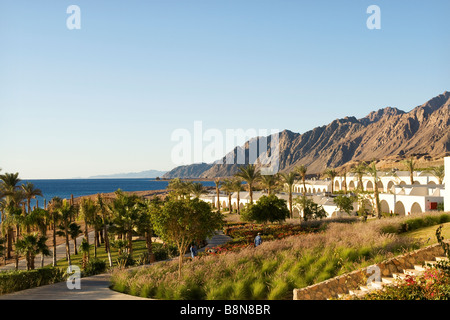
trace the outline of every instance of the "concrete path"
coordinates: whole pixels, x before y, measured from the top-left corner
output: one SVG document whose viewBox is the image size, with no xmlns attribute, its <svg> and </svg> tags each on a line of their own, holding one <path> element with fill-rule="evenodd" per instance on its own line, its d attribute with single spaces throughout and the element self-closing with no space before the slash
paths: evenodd
<svg viewBox="0 0 450 320">
<path fill-rule="evenodd" d="M 81 282 L 80 289 L 69 289 L 66 282 L 64 282 L 38 287 L 0 296 L 0 300 L 145 300 L 144 298 L 123 294 L 109 289 L 110 284 L 110 273 L 83 278 L 81 278 Z M 221 232 L 217 232 L 217 234 L 211 238 L 207 240 L 209 244 L 205 247 L 198 250 L 200 251 L 204 251 L 212 247 L 228 242 L 231 238 L 225 235 Z"/>
</svg>

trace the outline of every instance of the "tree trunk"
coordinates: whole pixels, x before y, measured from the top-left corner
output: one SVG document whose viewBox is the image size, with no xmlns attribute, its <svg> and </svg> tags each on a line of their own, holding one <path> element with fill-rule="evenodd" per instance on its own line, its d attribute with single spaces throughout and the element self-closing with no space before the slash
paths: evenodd
<svg viewBox="0 0 450 320">
<path fill-rule="evenodd" d="M 66 255 L 69 267 L 70 265 L 71 267 L 70 247 L 69 243 L 68 228 L 68 221 L 65 221 L 64 223 L 65 229 L 65 233 L 66 251 Z"/>
<path fill-rule="evenodd" d="M 127 234 L 128 240 L 128 252 L 131 256 L 133 254 L 132 239 L 132 230 L 130 230 L 130 232 L 129 230 Z"/>
<path fill-rule="evenodd" d="M 73 238 L 74 248 L 74 254 L 77 255 L 78 254 L 77 245 L 76 237 Z"/>
<path fill-rule="evenodd" d="M 155 262 L 155 258 L 152 249 L 152 233 L 150 232 L 146 232 L 146 243 L 148 255 L 149 263 L 151 263 Z"/>
<path fill-rule="evenodd" d="M 240 191 L 238 191 L 237 198 L 237 212 L 239 216 L 240 214 Z"/>
<path fill-rule="evenodd" d="M 52 259 L 53 261 L 53 266 L 55 267 L 57 265 L 56 250 L 56 223 L 54 213 L 53 214 L 53 221 L 52 225 L 53 237 L 53 255 Z"/>
<path fill-rule="evenodd" d="M 87 219 L 83 220 L 85 221 L 85 238 L 88 245 L 89 247 L 89 237 L 88 224 Z M 90 257 L 90 250 L 88 250 L 87 255 L 87 261 L 89 261 Z"/>
</svg>

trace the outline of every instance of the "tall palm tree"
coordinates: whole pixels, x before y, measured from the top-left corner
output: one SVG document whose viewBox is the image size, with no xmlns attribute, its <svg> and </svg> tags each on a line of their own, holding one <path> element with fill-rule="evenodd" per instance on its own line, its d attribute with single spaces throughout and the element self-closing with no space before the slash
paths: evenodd
<svg viewBox="0 0 450 320">
<path fill-rule="evenodd" d="M 31 211 L 31 199 L 33 199 L 37 197 L 35 196 L 40 196 L 42 197 L 43 195 L 41 190 L 34 187 L 34 184 L 30 182 L 25 183 L 27 184 L 22 184 L 22 186 L 21 187 L 24 193 L 24 195 L 27 201 L 27 213 L 30 213 Z"/>
<path fill-rule="evenodd" d="M 337 172 L 333 169 L 329 168 L 331 169 L 326 169 L 323 174 L 331 179 L 331 193 L 334 193 L 334 179 L 337 175 Z"/>
<path fill-rule="evenodd" d="M 242 181 L 240 178 L 236 177 L 234 177 L 232 181 L 232 190 L 237 193 L 237 212 L 239 216 L 240 214 L 240 193 L 242 190 Z"/>
<path fill-rule="evenodd" d="M 66 254 L 69 267 L 71 264 L 70 248 L 69 239 L 69 221 L 71 221 L 72 217 L 74 214 L 74 206 L 73 206 L 65 199 L 64 199 L 61 206 L 57 209 L 60 215 L 62 222 L 62 228 L 64 233 L 66 248 Z"/>
<path fill-rule="evenodd" d="M 376 213 L 378 218 L 381 219 L 382 215 L 380 201 L 379 197 L 378 182 L 378 178 L 376 166 L 376 162 L 372 161 L 370 165 L 366 167 L 367 172 L 373 177 L 374 191 L 375 201 L 375 205 Z"/>
<path fill-rule="evenodd" d="M 0 175 L 0 180 L 2 184 L 3 195 L 5 196 L 5 214 L 2 218 L 2 225 L 9 211 L 20 206 L 19 195 L 17 192 L 18 186 L 17 186 L 20 181 L 19 177 L 19 173 L 6 173 Z M 7 248 L 6 253 L 6 258 L 9 259 L 11 258 L 12 247 L 13 241 L 13 230 L 11 226 L 9 226 L 6 231 Z"/>
<path fill-rule="evenodd" d="M 220 178 L 217 178 L 214 180 L 216 189 L 217 203 L 217 209 L 220 214 L 220 190 L 221 182 Z"/>
<path fill-rule="evenodd" d="M 191 195 L 192 195 L 196 198 L 200 198 L 201 195 L 208 193 L 202 183 L 198 182 L 197 182 L 190 184 L 190 191 Z"/>
<path fill-rule="evenodd" d="M 261 177 L 260 182 L 264 189 L 266 189 L 269 196 L 275 190 L 278 185 L 279 181 L 279 179 L 278 175 L 261 175 Z"/>
<path fill-rule="evenodd" d="M 94 225 L 96 214 L 96 213 L 98 209 L 95 203 L 92 199 L 88 198 L 83 198 L 80 203 L 79 210 L 80 215 L 83 219 L 85 224 L 84 235 L 84 239 L 86 239 L 86 242 L 89 247 L 89 226 Z M 87 262 L 89 262 L 90 258 L 90 252 L 88 251 L 84 253 L 87 254 Z"/>
<path fill-rule="evenodd" d="M 344 192 L 346 194 L 348 193 L 347 184 L 347 179 L 346 181 L 347 175 L 347 170 L 345 167 L 342 174 L 343 178 L 343 182 Z M 342 188 L 342 185 L 341 186 Z"/>
<path fill-rule="evenodd" d="M 358 188 L 361 193 L 364 189 L 363 185 L 362 178 L 367 171 L 367 165 L 364 161 L 357 164 L 357 165 L 351 168 L 351 172 L 356 174 L 358 179 Z"/>
<path fill-rule="evenodd" d="M 233 183 L 231 179 L 226 179 L 222 181 L 221 189 L 225 192 L 228 197 L 228 206 L 229 212 L 231 215 L 232 211 L 231 198 L 233 190 Z"/>
<path fill-rule="evenodd" d="M 297 177 L 297 173 L 293 171 L 292 171 L 288 173 L 281 173 L 281 177 L 282 177 L 284 183 L 287 184 L 288 188 L 289 198 L 289 204 L 290 218 L 294 217 L 293 216 L 293 199 L 292 201 L 293 186 L 295 183 Z"/>
<path fill-rule="evenodd" d="M 253 202 L 253 187 L 255 183 L 259 180 L 261 176 L 260 171 L 256 169 L 255 165 L 253 165 L 249 164 L 248 166 L 242 167 L 239 168 L 239 172 L 234 175 L 237 177 L 239 177 L 246 181 L 248 190 L 249 191 L 250 201 L 251 205 Z"/>
<path fill-rule="evenodd" d="M 301 177 L 302 178 L 303 188 L 303 195 L 306 196 L 306 179 L 307 167 L 305 165 L 301 165 L 297 167 L 296 166 L 295 170 Z"/>
<path fill-rule="evenodd" d="M 49 201 L 48 208 L 50 213 L 52 224 L 51 222 L 52 230 L 53 252 L 52 260 L 52 264 L 54 267 L 57 265 L 56 252 L 56 234 L 57 236 L 56 226 L 59 221 L 61 217 L 59 211 L 63 203 L 62 199 L 58 197 L 53 197 L 50 202 Z"/>
<path fill-rule="evenodd" d="M 409 158 L 411 159 L 406 159 L 401 162 L 405 165 L 405 166 L 409 172 L 410 174 L 410 183 L 411 185 L 414 184 L 414 176 L 415 166 L 415 162 L 413 157 Z"/>
<path fill-rule="evenodd" d="M 99 193 L 97 196 L 97 206 L 98 211 L 102 217 L 103 223 L 104 232 L 105 240 L 105 246 L 108 256 L 108 260 L 111 268 L 113 264 L 112 261 L 110 245 L 109 241 L 107 224 L 108 222 L 108 209 L 105 203 L 104 202 L 103 198 Z"/>
<path fill-rule="evenodd" d="M 74 222 L 72 222 L 71 224 L 70 222 L 68 229 L 68 233 L 73 241 L 74 245 L 74 254 L 77 255 L 78 253 L 77 244 L 77 240 L 76 242 L 77 237 L 83 233 L 81 230 L 81 226 Z"/>
<path fill-rule="evenodd" d="M 426 172 L 428 172 L 434 175 L 438 180 L 439 184 L 442 184 L 445 174 L 445 166 L 443 165 L 439 165 L 441 166 L 434 167 L 426 170 Z"/>
</svg>

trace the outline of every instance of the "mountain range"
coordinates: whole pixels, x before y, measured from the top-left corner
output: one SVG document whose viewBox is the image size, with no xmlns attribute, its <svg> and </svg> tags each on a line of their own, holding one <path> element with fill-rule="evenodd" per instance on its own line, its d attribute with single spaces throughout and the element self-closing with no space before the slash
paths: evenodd
<svg viewBox="0 0 450 320">
<path fill-rule="evenodd" d="M 411 156 L 438 157 L 449 155 L 450 151 L 450 92 L 446 91 L 423 104 L 414 108 L 410 112 L 405 112 L 396 108 L 388 107 L 369 113 L 366 117 L 359 119 L 350 116 L 341 119 L 337 119 L 326 125 L 317 127 L 302 134 L 286 130 L 279 133 L 279 168 L 281 172 L 290 170 L 296 166 L 303 165 L 308 166 L 308 173 L 317 174 L 322 172 L 327 168 L 336 168 L 357 161 L 367 161 L 384 159 L 388 158 L 399 159 Z M 240 164 L 221 164 L 217 161 L 209 164 L 203 163 L 176 167 L 162 176 L 164 178 L 210 178 L 231 176 L 238 171 Z M 246 142 L 243 146 L 237 147 L 224 157 L 221 163 L 225 163 L 229 156 L 244 152 L 248 164 L 248 157 L 249 145 L 260 138 L 256 137 Z M 270 142 L 273 137 L 268 135 L 266 145 L 270 151 Z"/>
</svg>

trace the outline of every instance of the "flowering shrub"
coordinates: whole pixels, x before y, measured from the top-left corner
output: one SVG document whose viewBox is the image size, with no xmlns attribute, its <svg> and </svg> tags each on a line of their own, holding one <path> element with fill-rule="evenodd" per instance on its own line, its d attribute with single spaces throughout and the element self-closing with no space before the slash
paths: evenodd
<svg viewBox="0 0 450 320">
<path fill-rule="evenodd" d="M 368 300 L 446 300 L 450 299 L 450 277 L 442 270 L 438 268 L 430 268 L 425 271 L 423 275 L 419 276 L 408 276 L 403 280 L 398 281 L 395 285 L 386 287 L 382 290 L 381 290 L 367 294 L 363 299 Z"/>
</svg>

